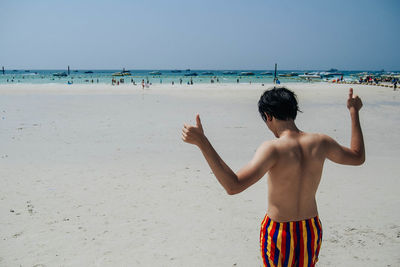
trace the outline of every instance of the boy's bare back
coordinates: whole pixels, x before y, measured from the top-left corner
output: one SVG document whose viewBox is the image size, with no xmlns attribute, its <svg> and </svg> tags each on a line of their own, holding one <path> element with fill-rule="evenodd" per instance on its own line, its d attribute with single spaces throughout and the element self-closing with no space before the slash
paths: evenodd
<svg viewBox="0 0 400 267">
<path fill-rule="evenodd" d="M 277 158 L 274 166 L 269 170 L 268 189 L 268 208 L 267 212 L 270 218 L 280 222 L 304 220 L 318 215 L 315 196 L 321 177 L 324 162 L 326 157 L 325 140 L 324 136 L 319 134 L 300 132 L 292 132 L 266 144 L 275 148 Z"/>
</svg>

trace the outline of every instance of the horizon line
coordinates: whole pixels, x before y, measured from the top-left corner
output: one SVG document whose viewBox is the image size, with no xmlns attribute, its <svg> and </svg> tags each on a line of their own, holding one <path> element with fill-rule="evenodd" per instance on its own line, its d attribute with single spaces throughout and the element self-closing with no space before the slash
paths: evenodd
<svg viewBox="0 0 400 267">
<path fill-rule="evenodd" d="M 70 68 L 70 72 L 72 70 L 98 70 L 96 71 L 105 70 L 124 70 L 122 69 L 129 70 L 142 70 L 140 71 L 156 70 L 163 71 L 161 70 L 172 71 L 177 70 L 184 71 L 188 70 L 193 71 L 203 71 L 207 70 L 220 71 L 274 71 L 274 69 L 223 69 L 215 68 L 217 69 L 207 68 L 180 68 L 182 69 L 176 68 L 142 68 L 144 69 L 136 68 L 79 68 Z M 68 70 L 68 66 L 65 68 L 5 68 L 3 65 L 5 71 L 24 70 L 22 71 L 29 70 Z M 373 72 L 380 71 L 400 71 L 400 69 L 394 69 L 386 70 L 384 68 L 380 69 L 337 69 L 339 71 L 375 71 Z M 329 71 L 330 69 L 316 69 L 318 68 L 312 69 L 279 69 L 278 67 L 277 71 L 318 71 L 322 70 Z M 330 68 L 335 69 L 337 68 Z"/>
</svg>

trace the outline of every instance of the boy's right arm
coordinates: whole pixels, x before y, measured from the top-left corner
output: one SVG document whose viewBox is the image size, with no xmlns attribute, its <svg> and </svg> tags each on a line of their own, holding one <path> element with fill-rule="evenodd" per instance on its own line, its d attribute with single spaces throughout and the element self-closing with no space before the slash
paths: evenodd
<svg viewBox="0 0 400 267">
<path fill-rule="evenodd" d="M 349 93 L 349 97 L 347 102 L 347 106 L 349 110 L 351 118 L 351 143 L 350 148 L 345 147 L 340 145 L 334 140 L 326 135 L 325 139 L 327 146 L 326 145 L 327 158 L 336 163 L 348 165 L 360 165 L 364 163 L 365 159 L 365 153 L 363 137 L 359 119 L 359 111 L 362 107 L 362 103 L 361 99 L 357 96 L 353 96 L 353 90 L 354 89 L 350 88 Z"/>
</svg>

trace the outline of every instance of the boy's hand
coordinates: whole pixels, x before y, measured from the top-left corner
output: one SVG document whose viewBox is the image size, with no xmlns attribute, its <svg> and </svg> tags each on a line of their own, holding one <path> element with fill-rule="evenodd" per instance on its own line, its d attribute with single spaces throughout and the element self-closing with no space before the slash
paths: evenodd
<svg viewBox="0 0 400 267">
<path fill-rule="evenodd" d="M 353 88 L 350 88 L 349 91 L 349 97 L 347 101 L 347 108 L 351 111 L 357 111 L 357 112 L 361 109 L 363 105 L 361 100 L 357 95 L 353 96 Z"/>
<path fill-rule="evenodd" d="M 182 140 L 187 143 L 193 144 L 198 146 L 202 143 L 205 138 L 205 137 L 204 133 L 199 114 L 197 114 L 196 117 L 196 126 L 192 126 L 187 124 L 184 124 L 184 126 L 182 130 Z"/>
</svg>

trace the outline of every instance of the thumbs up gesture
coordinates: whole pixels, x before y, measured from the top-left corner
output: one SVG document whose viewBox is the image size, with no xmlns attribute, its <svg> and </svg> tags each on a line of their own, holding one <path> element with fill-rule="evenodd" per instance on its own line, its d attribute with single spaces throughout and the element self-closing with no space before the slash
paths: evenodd
<svg viewBox="0 0 400 267">
<path fill-rule="evenodd" d="M 349 96 L 347 102 L 347 108 L 351 111 L 359 111 L 363 105 L 361 99 L 356 95 L 353 96 L 353 88 L 350 88 L 349 91 Z"/>
<path fill-rule="evenodd" d="M 196 117 L 196 124 L 195 126 L 189 125 L 185 123 L 183 128 L 182 131 L 182 140 L 187 143 L 193 144 L 198 146 L 202 143 L 205 138 L 205 137 L 204 133 L 199 114 L 197 114 Z"/>
</svg>

